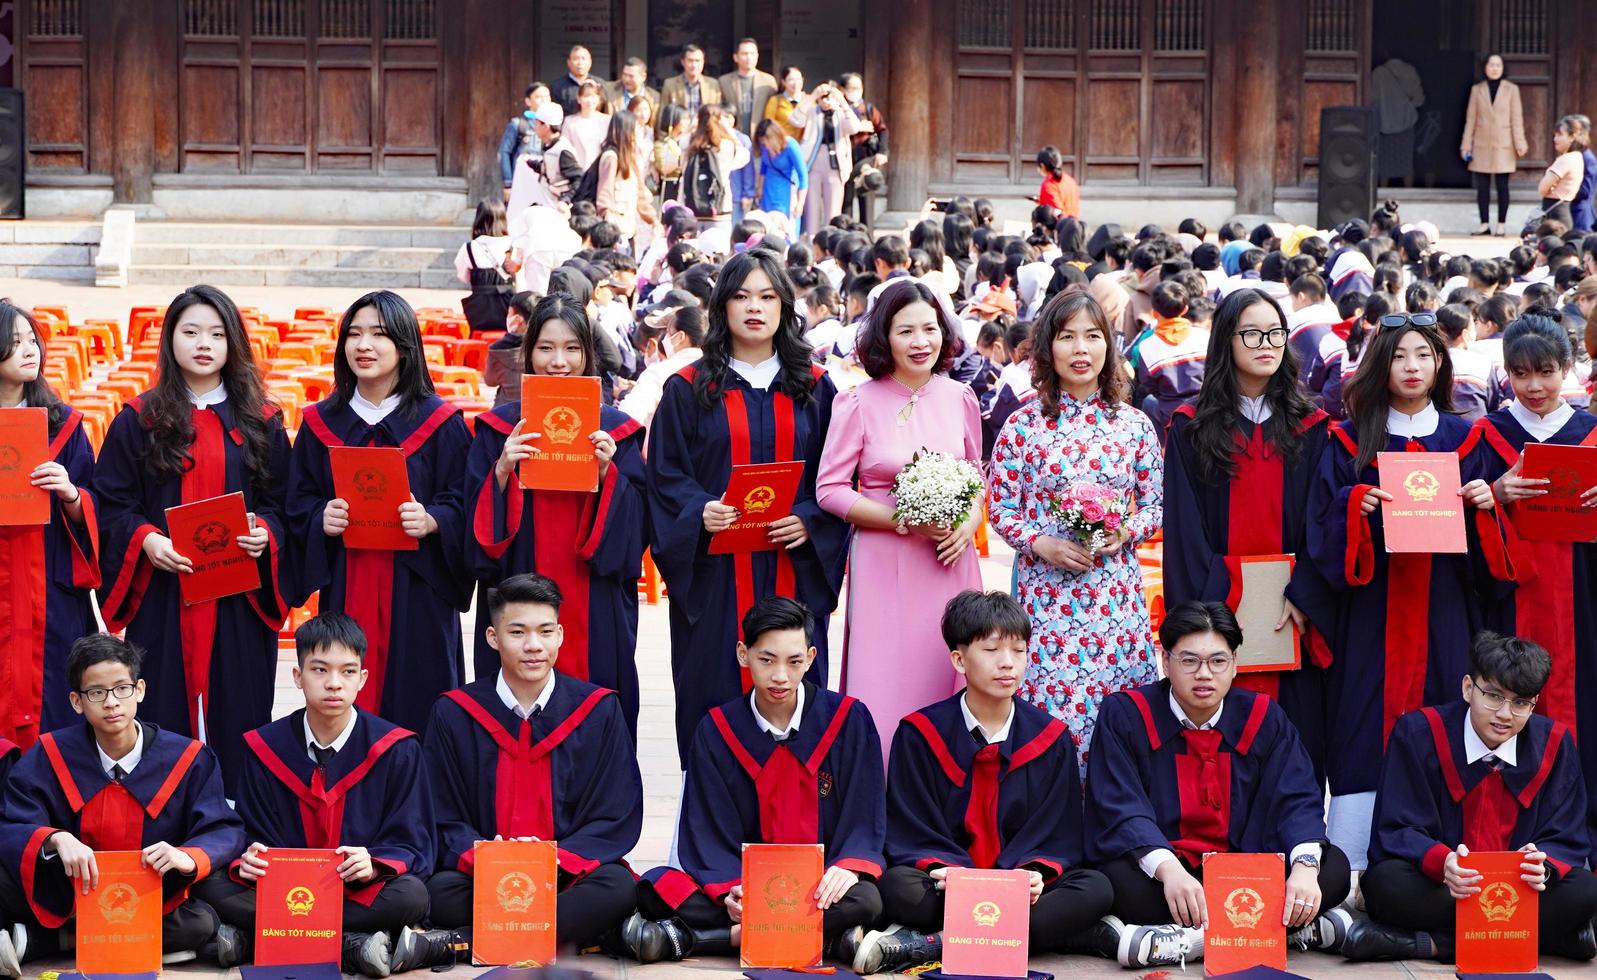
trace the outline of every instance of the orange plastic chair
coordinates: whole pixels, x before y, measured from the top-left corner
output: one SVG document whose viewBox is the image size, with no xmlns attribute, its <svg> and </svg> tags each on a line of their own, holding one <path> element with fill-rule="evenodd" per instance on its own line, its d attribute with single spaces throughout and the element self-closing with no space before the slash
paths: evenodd
<svg viewBox="0 0 1597 980">
<path fill-rule="evenodd" d="M 145 390 L 145 386 L 131 379 L 118 379 L 109 378 L 100 382 L 94 390 L 105 392 L 115 392 L 123 402 L 129 401 Z"/>
<path fill-rule="evenodd" d="M 118 361 L 125 356 L 125 349 L 120 321 L 109 318 L 91 318 L 83 321 L 76 331 L 82 335 L 107 337 L 108 349 Z M 104 334 L 99 333 L 103 328 Z"/>
<path fill-rule="evenodd" d="M 646 603 L 650 605 L 657 605 L 663 590 L 662 578 L 652 558 L 652 554 L 647 548 L 643 555 L 643 574 L 639 580 L 638 588 Z"/>
<path fill-rule="evenodd" d="M 429 319 L 423 325 L 423 336 L 447 336 L 459 339 L 469 339 L 471 335 L 470 326 L 465 319 L 458 317 L 442 317 L 434 319 Z"/>
<path fill-rule="evenodd" d="M 272 359 L 274 363 L 284 361 L 293 360 L 305 365 L 313 365 L 319 363 L 319 355 L 313 344 L 307 342 L 289 341 L 280 344 L 275 355 Z"/>
<path fill-rule="evenodd" d="M 488 350 L 490 345 L 488 341 L 477 339 L 470 339 L 457 342 L 458 346 L 457 363 L 480 372 L 485 368 Z"/>
<path fill-rule="evenodd" d="M 424 342 L 424 355 L 429 367 L 447 367 L 447 353 L 443 347 L 435 342 L 429 340 Z"/>
<path fill-rule="evenodd" d="M 294 311 L 293 318 L 297 320 L 322 319 L 333 319 L 337 316 L 331 309 L 318 307 L 297 307 Z"/>
<path fill-rule="evenodd" d="M 980 557 L 989 557 L 988 525 L 985 519 L 977 528 L 973 536 L 973 543 Z"/>
<path fill-rule="evenodd" d="M 117 326 L 108 326 L 103 323 L 85 323 L 69 329 L 70 335 L 80 337 L 90 342 L 90 352 L 109 359 L 120 359 L 120 338 Z"/>
<path fill-rule="evenodd" d="M 44 315 L 50 315 L 65 324 L 70 323 L 67 307 L 63 306 L 43 305 L 37 305 L 32 308 L 36 320 Z"/>
<path fill-rule="evenodd" d="M 477 370 L 467 367 L 443 365 L 429 363 L 429 370 L 434 382 L 453 382 L 471 385 L 474 396 L 480 380 L 480 374 Z"/>
</svg>

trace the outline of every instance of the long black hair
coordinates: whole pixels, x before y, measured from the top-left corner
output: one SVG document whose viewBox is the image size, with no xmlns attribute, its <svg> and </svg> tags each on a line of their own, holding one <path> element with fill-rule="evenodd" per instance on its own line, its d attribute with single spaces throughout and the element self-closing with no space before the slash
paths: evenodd
<svg viewBox="0 0 1597 980">
<path fill-rule="evenodd" d="M 522 343 L 524 376 L 533 376 L 533 354 L 543 327 L 551 321 L 559 320 L 566 324 L 577 337 L 583 351 L 584 368 L 580 376 L 599 376 L 597 345 L 591 324 L 584 308 L 574 297 L 563 293 L 552 293 L 538 301 L 529 317 L 525 336 Z"/>
<path fill-rule="evenodd" d="M 1199 474 L 1209 479 L 1234 477 L 1239 391 L 1232 341 L 1244 312 L 1258 304 L 1268 305 L 1282 329 L 1287 327 L 1287 317 L 1276 302 L 1260 290 L 1248 288 L 1235 291 L 1226 297 L 1214 315 L 1207 354 L 1205 375 L 1195 405 L 1195 413 L 1187 430 L 1194 450 Z M 1264 399 L 1272 414 L 1263 424 L 1265 438 L 1285 460 L 1292 460 L 1301 449 L 1303 420 L 1315 411 L 1298 384 L 1298 364 L 1289 344 L 1281 346 L 1279 367 L 1266 383 Z"/>
<path fill-rule="evenodd" d="M 392 291 L 378 290 L 363 295 L 348 307 L 340 322 L 334 360 L 334 390 L 328 399 L 334 408 L 348 405 L 355 392 L 357 380 L 345 349 L 356 314 L 368 306 L 377 309 L 384 332 L 394 343 L 399 354 L 398 381 L 394 393 L 400 395 L 399 410 L 412 416 L 420 403 L 433 395 L 435 390 L 426 364 L 419 325 L 415 312 L 408 302 Z"/>
<path fill-rule="evenodd" d="M 1428 397 L 1439 412 L 1453 412 L 1451 397 L 1453 382 L 1452 362 L 1441 334 L 1434 326 L 1416 324 L 1410 321 L 1399 327 L 1376 327 L 1352 379 L 1347 384 L 1344 395 L 1349 419 L 1353 422 L 1358 446 L 1354 472 L 1362 473 L 1388 445 L 1387 420 L 1390 403 L 1389 387 L 1392 363 L 1401 340 L 1410 332 L 1419 332 L 1431 348 L 1436 365 L 1435 378 Z"/>
<path fill-rule="evenodd" d="M 192 464 L 191 447 L 195 436 L 188 387 L 174 353 L 174 334 L 185 313 L 195 306 L 208 306 L 218 314 L 225 332 L 227 349 L 220 377 L 232 410 L 233 424 L 241 436 L 245 467 L 258 487 L 271 482 L 271 429 L 283 425 L 281 415 L 267 396 L 238 307 L 228 295 L 215 287 L 203 284 L 189 287 L 171 301 L 164 316 L 158 353 L 159 373 L 155 387 L 141 398 L 139 419 L 151 433 L 144 460 L 147 473 L 157 481 L 179 479 Z"/>
<path fill-rule="evenodd" d="M 44 375 L 45 358 L 47 354 L 47 344 L 45 335 L 30 312 L 5 298 L 0 298 L 0 362 L 7 360 L 14 354 L 20 341 L 20 332 L 24 325 L 33 331 L 40 350 L 39 374 L 33 380 L 23 383 L 23 398 L 26 405 L 36 408 L 42 407 L 47 410 L 48 429 L 52 436 L 58 431 L 69 410 L 57 395 Z"/>
<path fill-rule="evenodd" d="M 764 272 L 779 298 L 780 314 L 776 332 L 772 340 L 774 352 L 781 367 L 771 387 L 786 394 L 798 405 L 809 404 L 816 381 L 811 369 L 811 348 L 805 341 L 795 310 L 795 289 L 780 257 L 767 249 L 755 248 L 732 256 L 723 266 L 708 305 L 708 326 L 694 383 L 695 395 L 701 407 L 710 408 L 721 400 L 731 359 L 732 339 L 726 307 L 751 273 L 757 270 Z"/>
</svg>

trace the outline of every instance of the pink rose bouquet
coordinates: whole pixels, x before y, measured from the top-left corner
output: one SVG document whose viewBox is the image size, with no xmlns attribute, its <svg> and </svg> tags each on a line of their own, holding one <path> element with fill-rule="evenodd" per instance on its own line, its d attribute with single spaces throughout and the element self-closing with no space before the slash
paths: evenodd
<svg viewBox="0 0 1597 980">
<path fill-rule="evenodd" d="M 1079 542 L 1095 551 L 1107 545 L 1108 541 L 1123 527 L 1129 515 L 1128 502 L 1121 494 L 1099 483 L 1076 480 L 1068 485 L 1062 497 L 1055 498 L 1050 503 L 1050 511 L 1060 521 L 1061 527 Z"/>
</svg>

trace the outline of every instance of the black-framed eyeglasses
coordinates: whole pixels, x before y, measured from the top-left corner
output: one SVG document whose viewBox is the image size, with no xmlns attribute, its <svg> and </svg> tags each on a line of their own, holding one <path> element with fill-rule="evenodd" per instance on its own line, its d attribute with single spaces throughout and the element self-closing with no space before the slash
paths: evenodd
<svg viewBox="0 0 1597 980">
<path fill-rule="evenodd" d="M 1414 313 L 1398 313 L 1382 315 L 1378 323 L 1382 330 L 1400 328 L 1410 324 L 1418 326 L 1436 326 L 1437 320 L 1432 312 L 1418 312 Z"/>
<path fill-rule="evenodd" d="M 77 693 L 89 702 L 98 704 L 106 701 L 108 695 L 113 696 L 120 701 L 125 701 L 133 697 L 136 690 L 136 685 L 131 683 L 117 685 L 111 688 L 98 687 L 81 690 Z"/>
<path fill-rule="evenodd" d="M 1260 349 L 1266 342 L 1273 347 L 1283 347 L 1287 342 L 1290 333 L 1285 327 L 1277 327 L 1266 331 L 1255 328 L 1244 329 L 1237 332 L 1244 346 L 1249 349 Z"/>
</svg>

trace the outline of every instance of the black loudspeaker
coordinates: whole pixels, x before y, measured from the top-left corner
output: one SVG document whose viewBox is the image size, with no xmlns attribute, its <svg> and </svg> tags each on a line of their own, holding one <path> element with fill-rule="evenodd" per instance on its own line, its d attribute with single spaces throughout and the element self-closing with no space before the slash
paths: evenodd
<svg viewBox="0 0 1597 980">
<path fill-rule="evenodd" d="M 0 219 L 25 219 L 25 175 L 26 163 L 24 94 L 19 88 L 0 88 Z"/>
<path fill-rule="evenodd" d="M 1374 208 L 1377 188 L 1376 152 L 1378 143 L 1377 115 L 1374 107 L 1346 106 L 1321 109 L 1318 175 L 1318 199 L 1317 228 L 1331 229 L 1351 219 L 1368 220 Z"/>
</svg>

